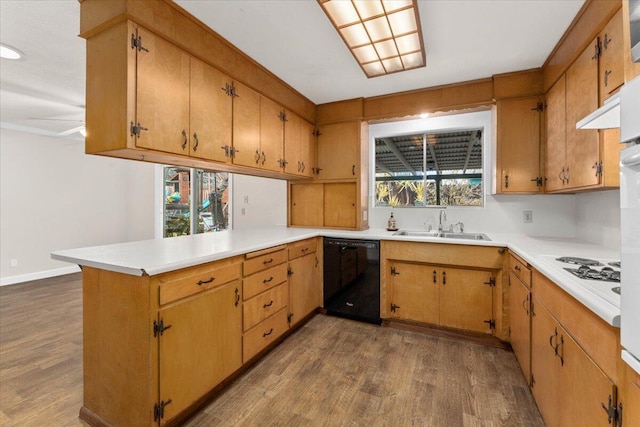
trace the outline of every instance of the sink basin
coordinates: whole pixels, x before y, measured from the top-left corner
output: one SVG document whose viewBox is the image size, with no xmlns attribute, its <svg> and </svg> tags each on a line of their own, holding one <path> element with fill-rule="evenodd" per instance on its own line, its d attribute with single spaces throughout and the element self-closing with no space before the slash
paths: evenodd
<svg viewBox="0 0 640 427">
<path fill-rule="evenodd" d="M 427 237 L 435 237 L 457 239 L 490 241 L 491 240 L 486 234 L 480 233 L 466 233 L 444 232 L 420 230 L 401 230 L 393 234 L 395 235 L 404 236 Z"/>
</svg>

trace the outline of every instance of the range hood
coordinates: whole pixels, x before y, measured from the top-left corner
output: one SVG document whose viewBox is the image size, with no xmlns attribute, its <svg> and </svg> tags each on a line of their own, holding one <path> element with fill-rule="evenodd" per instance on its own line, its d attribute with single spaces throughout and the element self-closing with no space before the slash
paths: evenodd
<svg viewBox="0 0 640 427">
<path fill-rule="evenodd" d="M 602 106 L 576 123 L 576 129 L 601 129 L 620 128 L 620 91 L 606 100 L 603 106 Z"/>
</svg>

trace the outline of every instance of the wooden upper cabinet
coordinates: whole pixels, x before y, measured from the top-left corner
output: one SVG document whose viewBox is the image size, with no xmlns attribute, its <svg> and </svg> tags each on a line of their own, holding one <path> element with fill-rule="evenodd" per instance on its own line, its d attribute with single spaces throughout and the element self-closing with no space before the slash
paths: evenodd
<svg viewBox="0 0 640 427">
<path fill-rule="evenodd" d="M 566 184 L 565 172 L 566 166 L 565 162 L 566 156 L 566 79 L 564 73 L 561 77 L 548 92 L 546 96 L 546 129 L 545 172 L 545 191 L 550 192 L 562 189 Z"/>
<path fill-rule="evenodd" d="M 566 162 L 568 173 L 568 187 L 577 188 L 598 185 L 599 177 L 596 170 L 599 159 L 598 144 L 598 130 L 590 130 L 576 129 L 576 122 L 583 118 L 598 108 L 598 67 L 597 52 L 598 40 L 596 39 L 582 53 L 569 68 L 566 73 Z"/>
<path fill-rule="evenodd" d="M 229 158 L 225 154 L 225 147 L 232 147 L 232 97 L 225 91 L 231 82 L 230 78 L 207 64 L 195 58 L 191 58 L 191 84 L 190 107 L 190 155 L 195 157 L 222 162 L 226 162 Z"/>
<path fill-rule="evenodd" d="M 329 183 L 323 185 L 324 189 L 323 199 L 324 223 L 324 227 L 347 228 L 355 228 L 357 224 L 357 189 L 355 183 Z"/>
<path fill-rule="evenodd" d="M 624 48 L 622 9 L 620 9 L 609 22 L 599 36 L 600 48 L 599 81 L 599 96 L 600 104 L 603 104 L 606 99 L 624 83 L 624 59 L 625 55 Z"/>
<path fill-rule="evenodd" d="M 238 82 L 234 82 L 233 117 L 233 143 L 232 156 L 234 164 L 251 167 L 256 167 L 259 163 L 260 159 L 256 157 L 260 154 L 261 97 L 258 93 L 246 86 Z"/>
<path fill-rule="evenodd" d="M 287 121 L 285 125 L 284 157 L 286 162 L 285 171 L 287 173 L 309 177 L 313 177 L 315 165 L 315 143 L 314 126 L 290 111 L 285 111 Z"/>
<path fill-rule="evenodd" d="M 140 125 L 140 136 L 136 140 L 136 146 L 166 152 L 180 154 L 189 154 L 189 101 L 190 79 L 190 56 L 180 49 L 161 38 L 141 28 L 137 28 L 137 35 L 142 48 L 137 49 L 136 102 L 136 125 Z"/>
<path fill-rule="evenodd" d="M 259 161 L 255 166 L 277 172 L 282 171 L 283 152 L 284 142 L 284 109 L 278 104 L 262 96 L 260 98 L 260 147 L 255 154 L 255 158 Z"/>
<path fill-rule="evenodd" d="M 348 122 L 327 124 L 319 126 L 319 133 L 317 143 L 317 147 L 318 157 L 317 161 L 319 170 L 318 178 L 322 180 L 333 179 L 356 179 L 359 175 L 359 166 L 360 130 L 361 126 L 359 121 L 352 121 Z"/>
<path fill-rule="evenodd" d="M 497 140 L 498 148 L 497 167 L 500 172 L 501 180 L 496 187 L 497 193 L 540 193 L 543 188 L 543 181 L 540 169 L 540 134 L 541 118 L 543 106 L 541 98 L 537 97 L 503 100 L 497 101 Z"/>
</svg>

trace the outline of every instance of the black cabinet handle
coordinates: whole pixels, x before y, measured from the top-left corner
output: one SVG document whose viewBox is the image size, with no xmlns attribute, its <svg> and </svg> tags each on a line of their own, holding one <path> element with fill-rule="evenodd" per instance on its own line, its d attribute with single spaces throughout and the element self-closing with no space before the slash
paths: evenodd
<svg viewBox="0 0 640 427">
<path fill-rule="evenodd" d="M 519 273 L 521 270 L 521 269 L 517 264 L 514 268 L 514 270 L 518 271 Z"/>
<path fill-rule="evenodd" d="M 263 279 L 263 284 L 266 284 L 272 281 L 273 280 L 273 276 L 271 276 L 267 279 Z"/>
<path fill-rule="evenodd" d="M 263 261 L 264 266 L 265 265 L 269 264 L 273 262 L 273 259 L 271 258 L 268 259 Z"/>
<path fill-rule="evenodd" d="M 269 331 L 268 331 L 264 333 L 263 332 L 263 337 L 265 337 L 271 335 L 273 331 L 273 328 L 270 328 Z"/>
<path fill-rule="evenodd" d="M 443 285 L 446 285 L 446 273 L 444 270 L 442 274 L 443 280 Z"/>
<path fill-rule="evenodd" d="M 183 144 L 182 142 L 181 146 L 183 150 L 185 149 L 188 142 L 188 137 L 186 132 L 183 128 L 182 132 L 183 140 Z"/>
<path fill-rule="evenodd" d="M 433 270 L 433 282 L 434 284 L 437 283 L 437 274 L 436 270 Z"/>
<path fill-rule="evenodd" d="M 354 165 L 352 165 L 352 175 L 356 176 L 355 175 L 355 170 L 356 166 Z"/>
<path fill-rule="evenodd" d="M 271 301 L 267 304 L 265 304 L 264 303 L 263 308 L 266 308 L 272 306 L 273 302 L 273 300 L 269 300 Z"/>
<path fill-rule="evenodd" d="M 212 276 L 207 280 L 199 280 L 197 283 L 198 286 L 200 286 L 204 284 L 212 283 L 215 279 L 216 278 Z"/>
</svg>

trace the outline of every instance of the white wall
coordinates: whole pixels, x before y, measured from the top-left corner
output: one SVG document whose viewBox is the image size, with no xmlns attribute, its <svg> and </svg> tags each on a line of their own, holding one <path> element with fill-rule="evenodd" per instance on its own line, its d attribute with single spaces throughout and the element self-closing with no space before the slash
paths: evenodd
<svg viewBox="0 0 640 427">
<path fill-rule="evenodd" d="M 580 194 L 576 194 L 576 227 L 579 231 L 577 236 L 582 239 L 608 247 L 619 250 L 621 237 L 620 234 L 620 190 L 610 190 L 597 192 Z"/>
<path fill-rule="evenodd" d="M 239 229 L 266 226 L 280 225 L 284 226 L 287 222 L 287 182 L 283 180 L 247 176 L 234 174 L 232 180 L 232 223 L 233 229 Z"/>
<path fill-rule="evenodd" d="M 153 238 L 154 167 L 150 164 L 84 154 L 84 142 L 1 129 L 0 140 L 0 275 L 4 284 L 50 276 L 69 270 L 70 264 L 50 259 L 50 253 L 55 250 Z M 18 266 L 11 267 L 11 259 L 17 260 Z"/>
</svg>

